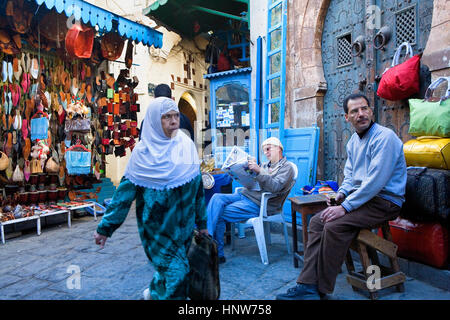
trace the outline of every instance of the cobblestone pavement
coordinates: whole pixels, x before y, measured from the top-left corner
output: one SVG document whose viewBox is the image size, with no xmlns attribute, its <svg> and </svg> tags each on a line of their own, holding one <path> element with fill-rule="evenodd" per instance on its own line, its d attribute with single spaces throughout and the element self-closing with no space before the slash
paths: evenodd
<svg viewBox="0 0 450 320">
<path fill-rule="evenodd" d="M 0 245 L 0 299 L 7 300 L 25 299 L 64 300 L 108 300 L 112 299 L 125 300 L 141 300 L 142 292 L 148 285 L 152 277 L 153 269 L 146 256 L 140 242 L 133 206 L 126 221 L 107 242 L 103 251 L 93 242 L 93 233 L 97 224 L 91 215 L 73 219 L 71 229 L 65 224 L 49 227 L 44 227 L 40 236 L 31 232 L 16 238 L 8 239 L 5 245 Z M 273 300 L 276 294 L 285 292 L 289 288 L 293 286 L 300 270 L 293 267 L 292 257 L 287 254 L 282 235 L 272 234 L 272 244 L 268 248 L 270 264 L 266 266 L 261 263 L 258 248 L 252 231 L 248 229 L 246 238 L 237 240 L 236 250 L 232 251 L 229 245 L 225 249 L 227 262 L 220 265 L 221 289 L 221 299 L 226 300 Z M 379 294 L 379 300 L 395 300 L 424 299 L 450 300 L 450 291 L 441 290 L 407 276 L 404 293 L 399 293 L 392 289 L 384 289 Z M 346 268 L 338 277 L 334 294 L 327 296 L 329 300 L 367 300 L 368 296 L 365 292 L 353 292 L 345 278 Z M 81 275 L 79 289 L 72 277 L 78 267 Z"/>
</svg>

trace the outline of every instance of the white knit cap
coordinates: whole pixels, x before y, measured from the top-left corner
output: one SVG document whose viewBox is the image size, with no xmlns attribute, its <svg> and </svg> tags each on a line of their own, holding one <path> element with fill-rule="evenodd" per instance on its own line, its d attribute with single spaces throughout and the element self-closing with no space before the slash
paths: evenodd
<svg viewBox="0 0 450 320">
<path fill-rule="evenodd" d="M 280 147 L 282 150 L 283 148 L 283 146 L 281 142 L 278 138 L 274 137 L 271 137 L 267 139 L 262 143 L 262 147 L 269 144 L 272 145 Z"/>
</svg>

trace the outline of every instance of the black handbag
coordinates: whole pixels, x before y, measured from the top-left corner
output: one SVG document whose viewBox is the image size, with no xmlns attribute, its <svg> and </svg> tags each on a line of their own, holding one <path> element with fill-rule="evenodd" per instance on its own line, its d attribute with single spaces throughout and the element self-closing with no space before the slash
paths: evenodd
<svg viewBox="0 0 450 320">
<path fill-rule="evenodd" d="M 446 224 L 450 223 L 450 170 L 428 168 L 422 167 L 409 167 L 407 171 L 407 179 L 405 197 L 405 203 L 403 204 L 400 216 L 409 220 L 422 222 L 439 220 L 438 221 Z"/>
<path fill-rule="evenodd" d="M 192 300 L 218 300 L 220 295 L 219 263 L 218 258 L 217 244 L 211 237 L 200 233 L 195 229 L 191 245 L 188 252 L 188 258 L 190 267 L 189 278 L 189 298 Z"/>
</svg>

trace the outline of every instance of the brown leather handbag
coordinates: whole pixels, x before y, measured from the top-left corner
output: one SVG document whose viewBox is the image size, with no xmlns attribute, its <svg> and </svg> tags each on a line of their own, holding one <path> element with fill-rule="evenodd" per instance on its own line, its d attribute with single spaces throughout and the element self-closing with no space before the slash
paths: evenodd
<svg viewBox="0 0 450 320">
<path fill-rule="evenodd" d="M 95 29 L 75 24 L 68 30 L 65 40 L 66 49 L 67 53 L 71 56 L 81 58 L 90 58 L 92 53 L 94 39 Z"/>
<path fill-rule="evenodd" d="M 43 172 L 42 169 L 41 165 L 40 160 L 36 159 L 33 159 L 30 161 L 31 171 L 32 174 L 41 173 Z"/>
<path fill-rule="evenodd" d="M 102 37 L 101 44 L 101 48 L 102 56 L 106 59 L 112 61 L 117 60 L 121 55 L 123 50 L 124 44 L 124 40 L 118 33 L 114 32 L 110 32 L 106 34 Z"/>
<path fill-rule="evenodd" d="M 2 171 L 8 168 L 9 164 L 9 159 L 7 155 L 3 152 L 0 151 L 0 171 Z"/>
<path fill-rule="evenodd" d="M 59 171 L 59 167 L 60 167 L 58 163 L 52 158 L 54 157 L 50 157 L 47 161 L 45 168 L 47 173 L 58 173 Z"/>
<path fill-rule="evenodd" d="M 33 13 L 29 9 L 24 6 L 24 0 L 16 0 L 14 1 L 8 1 L 6 5 L 5 12 L 9 23 L 14 31 L 23 34 L 29 30 L 33 16 Z"/>
</svg>

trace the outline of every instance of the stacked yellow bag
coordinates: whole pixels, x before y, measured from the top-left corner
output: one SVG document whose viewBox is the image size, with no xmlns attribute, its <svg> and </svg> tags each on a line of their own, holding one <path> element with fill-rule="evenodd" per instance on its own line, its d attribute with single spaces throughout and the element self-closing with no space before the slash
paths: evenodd
<svg viewBox="0 0 450 320">
<path fill-rule="evenodd" d="M 426 136 L 423 136 L 416 139 L 410 140 L 405 143 L 403 148 L 407 165 L 408 166 L 412 166 L 425 167 L 439 169 L 450 169 L 450 138 L 446 138 Z"/>
</svg>

